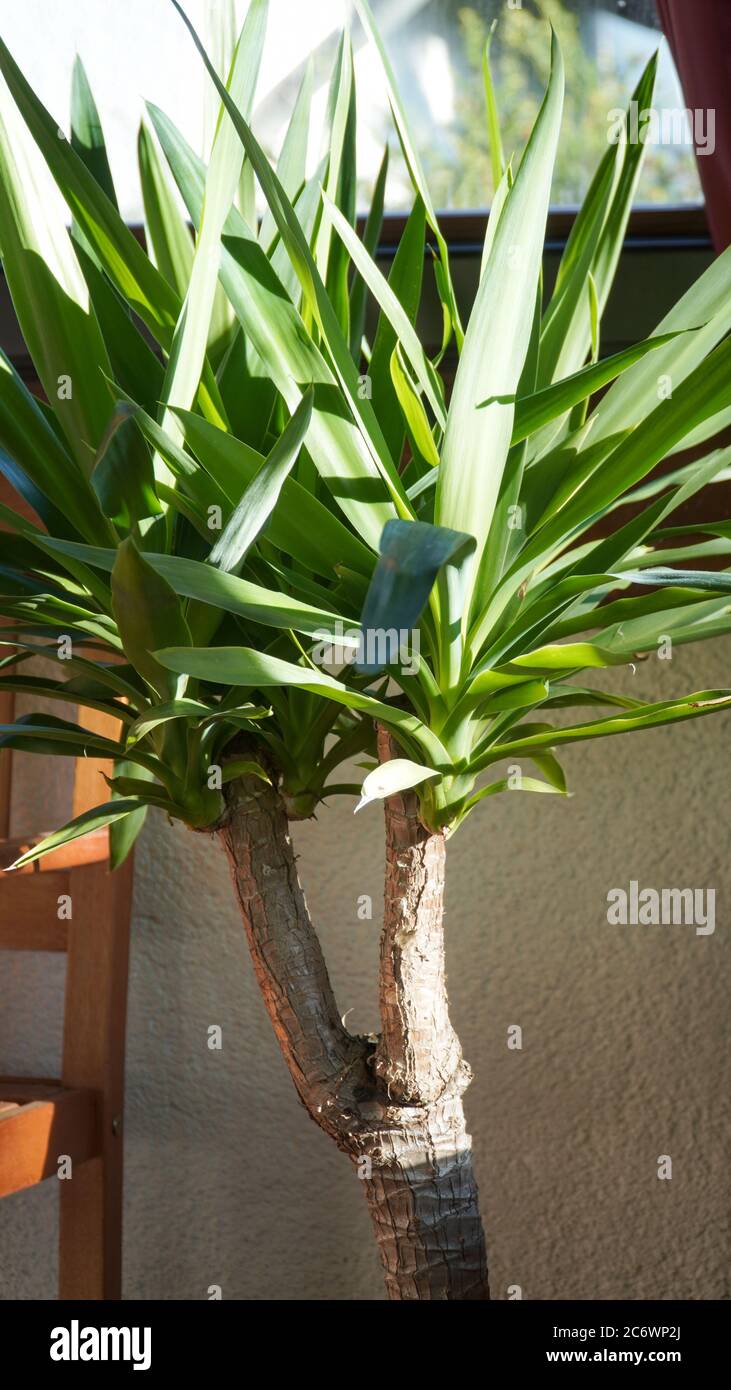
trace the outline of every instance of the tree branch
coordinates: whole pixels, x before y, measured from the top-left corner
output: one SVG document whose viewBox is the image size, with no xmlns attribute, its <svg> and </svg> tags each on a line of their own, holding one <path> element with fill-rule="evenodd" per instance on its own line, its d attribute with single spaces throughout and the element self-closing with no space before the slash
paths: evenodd
<svg viewBox="0 0 731 1390">
<path fill-rule="evenodd" d="M 217 831 L 228 860 L 255 970 L 269 1016 L 299 1096 L 314 1119 L 326 1129 L 339 1133 L 338 1098 L 349 1071 L 364 1067 L 364 1042 L 348 1034 L 341 1021 L 318 938 L 312 925 L 298 876 L 287 820 L 279 790 L 256 777 L 246 776 L 227 785 L 227 817 Z"/>
</svg>

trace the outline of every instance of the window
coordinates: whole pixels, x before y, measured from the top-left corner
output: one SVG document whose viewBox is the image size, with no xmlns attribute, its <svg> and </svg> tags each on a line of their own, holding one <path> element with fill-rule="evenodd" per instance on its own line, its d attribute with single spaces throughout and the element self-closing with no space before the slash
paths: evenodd
<svg viewBox="0 0 731 1390">
<path fill-rule="evenodd" d="M 384 0 L 376 9 L 415 129 L 437 206 L 456 209 L 478 208 L 490 203 L 493 193 L 487 156 L 481 54 L 493 20 L 499 21 L 490 51 L 506 155 L 523 148 L 540 101 L 548 70 L 547 19 L 553 23 L 561 41 L 567 72 L 566 103 L 553 189 L 554 205 L 570 208 L 580 203 L 607 143 L 612 109 L 625 108 L 643 68 L 654 51 L 661 48 L 655 102 L 659 111 L 678 114 L 657 134 L 674 142 L 649 144 L 637 200 L 647 204 L 698 204 L 702 197 L 681 91 L 668 45 L 661 33 L 653 0 L 541 0 L 542 19 L 533 0 L 408 0 Z M 409 191 L 403 178 L 390 190 L 392 207 L 403 206 Z M 374 111 L 370 128 L 378 127 Z"/>
<path fill-rule="evenodd" d="M 682 112 L 684 104 L 667 45 L 659 33 L 653 0 L 542 0 L 543 20 L 533 0 L 371 0 L 393 61 L 437 205 L 449 209 L 485 208 L 492 196 L 481 74 L 482 45 L 494 17 L 500 21 L 493 45 L 494 67 L 507 153 L 520 149 L 537 109 L 547 66 L 547 19 L 554 21 L 567 59 L 567 102 L 554 188 L 554 204 L 570 208 L 580 201 L 607 141 L 611 109 L 625 105 L 645 62 L 660 42 L 657 107 Z M 67 121 L 72 62 L 77 49 L 85 62 L 103 121 L 123 213 L 132 223 L 142 218 L 135 159 L 136 133 L 146 97 L 164 108 L 196 149 L 203 149 L 211 100 L 203 68 L 181 21 L 167 0 L 23 0 L 23 4 L 3 7 L 3 37 L 42 99 L 62 125 Z M 349 11 L 347 0 L 271 0 L 267 46 L 258 91 L 256 129 L 269 152 L 277 152 L 308 53 L 313 53 L 317 91 L 313 109 L 315 129 L 321 124 L 338 32 Z M 358 184 L 360 205 L 366 206 L 387 137 L 392 151 L 387 210 L 403 211 L 411 202 L 410 187 L 392 127 L 378 60 L 354 26 L 359 116 Z M 638 197 L 645 204 L 698 204 L 701 194 L 691 146 L 681 120 L 672 142 L 650 145 Z M 217 0 L 187 0 L 186 9 L 201 32 Z M 319 144 L 315 135 L 311 150 L 314 165 Z M 247 6 L 238 0 L 239 19 Z"/>
</svg>

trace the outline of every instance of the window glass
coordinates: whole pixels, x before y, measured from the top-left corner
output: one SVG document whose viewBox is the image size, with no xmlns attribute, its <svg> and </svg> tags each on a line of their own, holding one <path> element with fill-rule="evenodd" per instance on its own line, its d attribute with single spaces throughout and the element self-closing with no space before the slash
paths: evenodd
<svg viewBox="0 0 731 1390">
<path fill-rule="evenodd" d="M 637 200 L 649 204 L 699 203 L 702 198 L 684 103 L 670 51 L 659 27 L 654 0 L 541 0 L 540 7 L 531 0 L 436 0 L 398 5 L 385 0 L 377 8 L 415 129 L 437 205 L 465 209 L 491 202 L 492 188 L 487 154 L 482 65 L 484 43 L 494 19 L 498 21 L 490 52 L 506 156 L 523 147 L 538 108 L 548 72 L 549 50 L 546 20 L 553 24 L 561 40 L 567 79 L 564 119 L 553 188 L 553 204 L 572 207 L 581 201 L 616 123 L 616 109 L 626 107 L 646 62 L 659 46 L 660 56 L 655 97 L 658 142 L 647 141 L 647 154 Z M 396 203 L 406 195 L 403 187 L 390 193 Z M 646 125 L 638 111 L 638 131 Z"/>
<path fill-rule="evenodd" d="M 507 154 L 521 148 L 536 112 L 547 73 L 549 18 L 560 34 L 567 66 L 567 102 L 553 193 L 555 206 L 578 204 L 607 142 L 612 109 L 625 105 L 648 57 L 661 44 L 656 108 L 669 116 L 659 143 L 650 144 L 637 200 L 646 204 L 697 203 L 701 195 L 681 94 L 667 44 L 659 33 L 653 0 L 541 0 L 542 20 L 533 0 L 372 0 L 398 79 L 437 206 L 462 210 L 488 206 L 492 196 L 481 68 L 483 43 L 493 19 L 499 20 L 493 44 L 494 68 Z M 103 121 L 122 210 L 129 221 L 141 221 L 142 212 L 136 165 L 136 132 L 148 98 L 163 108 L 198 151 L 205 151 L 207 78 L 183 24 L 168 0 L 27 0 L 3 6 L 3 37 L 31 83 L 60 124 L 67 127 L 72 63 L 77 50 L 83 58 Z M 347 0 L 271 0 L 267 44 L 258 91 L 255 125 L 265 149 L 276 155 L 308 55 L 313 55 L 316 77 L 311 159 L 317 161 L 328 85 L 339 30 L 351 10 Z M 410 186 L 389 117 L 387 96 L 377 58 L 356 23 L 353 28 L 359 113 L 358 184 L 360 206 L 366 206 L 386 139 L 392 148 L 386 207 L 398 212 L 411 204 Z M 187 0 L 186 10 L 201 33 L 220 0 Z M 238 19 L 242 21 L 247 4 L 238 0 Z"/>
</svg>

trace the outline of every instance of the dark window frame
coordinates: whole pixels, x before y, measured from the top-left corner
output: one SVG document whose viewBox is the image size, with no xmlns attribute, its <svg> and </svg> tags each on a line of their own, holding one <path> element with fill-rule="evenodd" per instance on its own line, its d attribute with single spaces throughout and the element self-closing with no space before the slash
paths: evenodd
<svg viewBox="0 0 731 1390">
<path fill-rule="evenodd" d="M 711 247 L 711 239 L 704 205 L 648 205 L 635 207 L 630 216 L 623 252 L 638 249 L 679 250 L 686 249 L 706 249 Z M 450 251 L 457 256 L 480 256 L 489 214 L 487 209 L 449 210 L 439 213 L 439 221 Z M 565 245 L 578 212 L 578 207 L 555 207 L 549 211 L 546 235 L 546 249 L 559 250 Z M 385 256 L 392 255 L 400 239 L 406 220 L 406 213 L 388 213 L 384 216 L 378 254 Z"/>
</svg>

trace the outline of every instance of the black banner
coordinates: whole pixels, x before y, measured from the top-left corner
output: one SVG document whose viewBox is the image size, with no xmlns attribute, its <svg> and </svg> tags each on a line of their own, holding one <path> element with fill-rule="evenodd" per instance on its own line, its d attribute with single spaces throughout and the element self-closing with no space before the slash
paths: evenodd
<svg viewBox="0 0 731 1390">
<path fill-rule="evenodd" d="M 724 1365 L 730 1306 L 725 1302 L 494 1302 L 451 1315 L 444 1305 L 437 1313 L 439 1324 L 425 1324 L 421 1343 L 419 1310 L 385 1304 L 375 1319 L 357 1304 L 312 1302 L 304 1315 L 290 1304 L 221 1302 L 221 1307 L 197 1303 L 131 1301 L 119 1303 L 3 1303 L 0 1308 L 4 1371 L 9 1378 L 11 1370 L 44 1374 L 44 1385 L 65 1372 L 92 1379 L 100 1370 L 151 1376 L 181 1371 L 187 1376 L 225 1374 L 227 1366 L 244 1376 L 255 1372 L 265 1346 L 280 1374 L 290 1358 L 301 1361 L 317 1346 L 320 1350 L 309 1371 L 315 1376 L 326 1346 L 328 1373 L 376 1350 L 384 1330 L 390 1343 L 399 1338 L 409 1358 L 479 1356 L 479 1376 L 533 1369 L 560 1372 L 565 1367 L 694 1369 L 702 1371 Z M 266 1328 L 273 1316 L 280 1331 L 274 1340 Z"/>
</svg>

